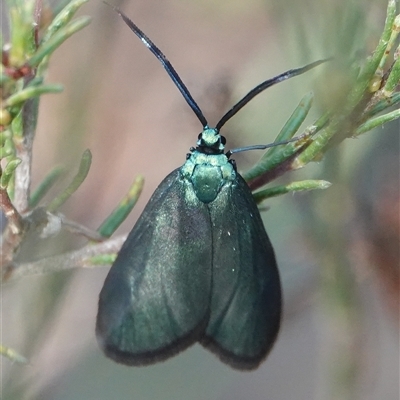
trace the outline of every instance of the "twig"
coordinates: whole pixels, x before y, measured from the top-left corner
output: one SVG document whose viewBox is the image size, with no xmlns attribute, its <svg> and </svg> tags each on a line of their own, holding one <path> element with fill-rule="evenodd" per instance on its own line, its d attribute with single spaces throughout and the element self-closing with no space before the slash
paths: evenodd
<svg viewBox="0 0 400 400">
<path fill-rule="evenodd" d="M 121 235 L 97 244 L 89 244 L 79 250 L 65 253 L 56 256 L 50 257 L 33 262 L 16 265 L 8 281 L 7 282 L 31 275 L 45 274 L 76 268 L 93 268 L 93 264 L 89 259 L 94 256 L 117 253 L 126 239 L 126 235 Z"/>
<path fill-rule="evenodd" d="M 0 206 L 6 217 L 8 222 L 7 226 L 2 235 L 3 239 L 1 248 L 0 263 L 1 269 L 11 263 L 16 249 L 18 249 L 23 237 L 24 225 L 23 219 L 12 203 L 9 197 L 6 189 L 0 188 Z"/>
<path fill-rule="evenodd" d="M 85 226 L 74 221 L 70 220 L 63 215 L 62 214 L 58 214 L 58 215 L 61 219 L 62 225 L 68 230 L 72 233 L 73 233 L 84 236 L 90 240 L 98 242 L 104 241 L 106 239 L 102 235 L 97 232 L 90 229 Z"/>
<path fill-rule="evenodd" d="M 17 209 L 22 212 L 28 209 L 28 205 L 30 192 L 31 178 L 32 149 L 35 132 L 37 119 L 38 99 L 34 98 L 35 99 L 29 99 L 25 104 L 23 108 L 23 128 L 22 132 L 23 136 L 15 140 L 16 144 L 16 154 L 17 158 L 21 159 L 21 163 L 15 172 L 15 192 L 14 203 Z"/>
</svg>

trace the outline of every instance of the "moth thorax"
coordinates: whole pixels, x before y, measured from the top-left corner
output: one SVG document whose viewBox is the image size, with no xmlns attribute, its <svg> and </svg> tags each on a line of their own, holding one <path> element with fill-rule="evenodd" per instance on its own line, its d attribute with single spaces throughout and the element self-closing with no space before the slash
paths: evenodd
<svg viewBox="0 0 400 400">
<path fill-rule="evenodd" d="M 208 164 L 198 164 L 195 168 L 191 177 L 191 181 L 193 185 L 194 190 L 198 199 L 204 203 L 208 203 L 213 201 L 217 196 L 221 188 L 225 182 L 222 175 L 221 169 L 219 166 L 215 166 Z"/>
</svg>

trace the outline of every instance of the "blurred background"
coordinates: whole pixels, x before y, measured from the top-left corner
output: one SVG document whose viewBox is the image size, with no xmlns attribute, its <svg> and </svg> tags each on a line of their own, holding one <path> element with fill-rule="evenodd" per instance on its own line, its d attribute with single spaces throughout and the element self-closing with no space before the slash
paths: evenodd
<svg viewBox="0 0 400 400">
<path fill-rule="evenodd" d="M 2 286 L 1 342 L 29 358 L 29 365 L 18 365 L 1 358 L 3 400 L 207 399 L 230 400 L 376 399 L 395 400 L 399 398 L 399 127 L 398 121 L 353 140 L 347 140 L 329 153 L 325 159 L 283 178 L 283 182 L 313 178 L 329 180 L 333 185 L 327 190 L 279 197 L 266 202 L 269 209 L 261 214 L 276 252 L 284 293 L 284 312 L 281 331 L 273 351 L 256 372 L 235 372 L 198 345 L 163 363 L 143 368 L 129 368 L 107 360 L 96 344 L 94 330 L 98 295 L 109 268 L 104 267 L 27 277 Z M 199 122 L 154 56 L 149 52 L 112 9 L 100 1 L 90 1 L 79 13 L 93 17 L 93 23 L 64 43 L 52 57 L 48 81 L 65 85 L 63 94 L 42 96 L 33 158 L 34 187 L 54 165 L 66 165 L 73 175 L 77 169 L 82 152 L 89 147 L 94 157 L 88 179 L 61 210 L 69 217 L 95 230 L 127 191 L 137 173 L 145 176 L 145 187 L 137 206 L 118 232 L 129 232 L 155 188 L 168 173 L 185 162 L 185 156 L 201 131 Z M 302 0 L 298 1 L 266 0 L 191 0 L 130 0 L 115 2 L 167 55 L 212 125 L 242 96 L 263 80 L 321 58 L 349 59 L 358 54 L 361 60 L 375 48 L 383 27 L 387 4 L 384 0 Z M 340 70 L 328 77 L 318 69 L 276 86 L 254 99 L 222 129 L 229 148 L 271 142 L 304 94 L 313 90 L 317 99 L 307 123 L 311 123 L 331 99 L 336 97 L 345 79 Z M 31 260 L 76 247 L 79 242 L 69 234 L 63 234 L 40 249 L 36 246 L 28 251 Z M 250 167 L 262 154 L 251 152 L 235 156 L 240 171 Z"/>
</svg>

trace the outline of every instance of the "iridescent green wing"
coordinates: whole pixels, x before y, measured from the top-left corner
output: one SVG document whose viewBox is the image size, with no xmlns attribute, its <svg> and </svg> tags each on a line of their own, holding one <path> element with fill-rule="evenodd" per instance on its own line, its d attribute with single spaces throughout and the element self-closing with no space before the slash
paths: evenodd
<svg viewBox="0 0 400 400">
<path fill-rule="evenodd" d="M 213 267 L 211 313 L 210 320 L 202 344 L 218 355 L 222 361 L 238 369 L 255 369 L 269 352 L 276 338 L 279 329 L 281 310 L 281 291 L 279 275 L 273 249 L 266 232 L 257 207 L 247 185 L 241 176 L 237 174 L 237 179 L 230 185 L 224 186 L 216 200 L 209 205 L 213 227 Z"/>
<path fill-rule="evenodd" d="M 130 365 L 144 365 L 166 359 L 194 343 L 202 336 L 209 317 L 211 276 L 211 224 L 209 212 L 204 204 L 198 201 L 190 185 L 180 175 L 179 168 L 168 175 L 156 190 L 124 244 L 106 279 L 100 295 L 96 329 L 97 338 L 106 355 L 118 362 Z"/>
</svg>

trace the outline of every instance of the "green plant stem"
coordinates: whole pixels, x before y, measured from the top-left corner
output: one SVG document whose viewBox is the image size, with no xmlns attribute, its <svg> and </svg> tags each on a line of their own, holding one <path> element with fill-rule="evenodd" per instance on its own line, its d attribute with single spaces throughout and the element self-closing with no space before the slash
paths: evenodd
<svg viewBox="0 0 400 400">
<path fill-rule="evenodd" d="M 92 156 L 90 150 L 87 149 L 83 154 L 81 160 L 78 172 L 68 187 L 58 196 L 50 203 L 48 207 L 48 211 L 53 212 L 55 211 L 70 198 L 70 197 L 79 187 L 85 179 L 89 171 L 91 163 Z"/>
<path fill-rule="evenodd" d="M 144 178 L 141 176 L 137 176 L 135 180 L 130 189 L 128 193 L 121 201 L 114 211 L 110 215 L 101 225 L 97 230 L 100 235 L 104 237 L 110 237 L 120 225 L 126 218 L 129 214 L 136 203 L 142 191 L 144 183 Z"/>
<path fill-rule="evenodd" d="M 276 186 L 271 188 L 266 189 L 253 193 L 253 197 L 257 204 L 264 200 L 268 198 L 278 196 L 292 192 L 304 191 L 320 189 L 327 189 L 332 183 L 322 180 L 305 180 L 303 181 L 293 182 L 289 184 L 285 185 Z"/>
</svg>

